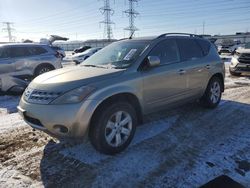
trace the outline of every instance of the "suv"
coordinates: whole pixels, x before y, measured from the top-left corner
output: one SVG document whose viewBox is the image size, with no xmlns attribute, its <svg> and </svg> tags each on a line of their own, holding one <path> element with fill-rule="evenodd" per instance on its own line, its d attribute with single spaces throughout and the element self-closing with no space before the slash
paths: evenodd
<svg viewBox="0 0 250 188">
<path fill-rule="evenodd" d="M 199 99 L 206 106 L 212 108 L 216 107 L 219 103 L 221 98 L 221 94 L 224 90 L 224 79 L 225 71 L 224 66 L 214 46 L 209 41 L 192 34 L 164 34 L 157 37 L 140 38 L 120 40 L 109 45 L 87 59 L 84 64 L 81 64 L 75 67 L 65 68 L 41 75 L 32 81 L 24 93 L 21 99 L 18 107 L 18 111 L 27 123 L 32 127 L 46 132 L 54 136 L 61 138 L 78 138 L 83 139 L 84 136 L 88 136 L 93 146 L 99 151 L 106 154 L 114 154 L 122 151 L 129 145 L 135 133 L 136 127 L 138 123 L 142 123 L 143 115 L 158 111 L 164 108 L 171 107 Z"/>
<path fill-rule="evenodd" d="M 59 53 L 53 49 L 48 45 L 41 44 L 25 43 L 21 44 L 8 44 L 0 45 L 0 83 L 2 91 L 8 91 L 12 89 L 15 90 L 15 87 L 19 87 L 21 80 L 28 78 L 32 78 L 37 76 L 45 72 L 60 68 L 62 67 L 61 62 L 61 57 Z M 8 81 L 11 80 L 11 82 Z"/>
<path fill-rule="evenodd" d="M 247 43 L 244 48 L 238 48 L 235 53 L 231 60 L 231 63 L 229 67 L 229 71 L 231 75 L 235 76 L 239 76 L 243 73 L 250 73 L 250 43 Z"/>
</svg>

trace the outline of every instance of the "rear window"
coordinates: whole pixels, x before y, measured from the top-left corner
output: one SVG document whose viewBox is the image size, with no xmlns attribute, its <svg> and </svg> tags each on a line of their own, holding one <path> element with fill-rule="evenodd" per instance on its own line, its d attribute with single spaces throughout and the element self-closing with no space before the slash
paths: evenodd
<svg viewBox="0 0 250 188">
<path fill-rule="evenodd" d="M 40 55 L 48 52 L 47 51 L 47 50 L 41 47 L 29 47 L 29 52 L 30 50 L 31 55 Z"/>
<path fill-rule="evenodd" d="M 196 40 L 199 45 L 202 49 L 203 53 L 204 56 L 208 55 L 210 49 L 211 43 L 205 40 L 198 39 Z"/>
<path fill-rule="evenodd" d="M 194 39 L 177 39 L 176 42 L 177 40 L 178 48 L 179 46 L 182 61 L 185 61 L 198 59 L 203 57 L 203 52 L 201 48 L 198 44 Z"/>
</svg>

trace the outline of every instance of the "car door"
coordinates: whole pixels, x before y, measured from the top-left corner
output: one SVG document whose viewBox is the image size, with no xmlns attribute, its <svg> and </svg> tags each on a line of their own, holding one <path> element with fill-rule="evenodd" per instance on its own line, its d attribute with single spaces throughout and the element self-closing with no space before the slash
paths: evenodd
<svg viewBox="0 0 250 188">
<path fill-rule="evenodd" d="M 10 72 L 15 72 L 15 66 L 11 58 L 10 57 L 10 49 L 7 47 L 0 47 L 0 75 L 7 74 L 12 73 Z"/>
<path fill-rule="evenodd" d="M 18 75 L 25 75 L 30 74 L 30 62 L 31 60 L 29 59 L 30 55 L 30 53 L 28 49 L 28 47 L 24 46 L 13 46 L 11 49 L 11 53 L 10 55 L 14 64 L 17 76 Z"/>
<path fill-rule="evenodd" d="M 158 109 L 165 105 L 176 101 L 185 97 L 185 94 L 187 89 L 186 85 L 187 79 L 183 69 L 183 64 L 180 59 L 179 51 L 175 39 L 166 39 L 155 46 L 147 56 L 158 56 L 160 59 L 160 66 L 152 68 L 142 71 L 143 81 L 143 95 L 145 112 L 149 113 Z"/>
<path fill-rule="evenodd" d="M 185 38 L 178 38 L 177 40 L 176 38 L 177 44 L 180 50 L 181 60 L 183 62 L 186 64 L 185 69 L 186 74 L 187 78 L 187 87 L 188 91 L 187 91 L 186 95 L 190 97 L 195 96 L 200 94 L 204 87 L 208 78 L 210 66 L 209 61 L 205 58 L 203 57 L 208 53 L 209 49 L 209 46 L 208 48 L 204 47 L 204 52 L 200 46 L 204 43 L 196 40 L 201 40 L 203 39 Z"/>
</svg>

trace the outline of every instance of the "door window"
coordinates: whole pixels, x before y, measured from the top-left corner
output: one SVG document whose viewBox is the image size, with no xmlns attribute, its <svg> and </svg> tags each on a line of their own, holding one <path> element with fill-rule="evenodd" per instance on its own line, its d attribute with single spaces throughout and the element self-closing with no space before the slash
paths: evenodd
<svg viewBox="0 0 250 188">
<path fill-rule="evenodd" d="M 175 41 L 176 40 L 170 39 L 163 41 L 158 44 L 149 54 L 149 56 L 158 56 L 160 59 L 161 64 L 168 64 L 178 62 L 180 61 L 178 48 Z"/>
<path fill-rule="evenodd" d="M 19 57 L 25 57 L 30 55 L 30 53 L 27 47 L 11 47 L 10 50 L 10 56 L 14 58 Z"/>
<path fill-rule="evenodd" d="M 8 48 L 1 47 L 0 50 L 0 58 L 9 58 L 10 56 L 10 50 L 9 52 Z"/>
<path fill-rule="evenodd" d="M 179 39 L 181 38 L 177 39 L 177 43 L 180 50 L 181 57 L 182 61 L 186 61 L 198 59 L 202 57 L 203 57 L 203 52 L 201 48 L 198 44 L 194 39 L 183 38 Z"/>
</svg>

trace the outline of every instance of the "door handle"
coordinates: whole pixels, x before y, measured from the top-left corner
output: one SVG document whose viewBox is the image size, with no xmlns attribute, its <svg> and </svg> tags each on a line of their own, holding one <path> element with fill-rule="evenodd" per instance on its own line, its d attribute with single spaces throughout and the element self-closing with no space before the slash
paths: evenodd
<svg viewBox="0 0 250 188">
<path fill-rule="evenodd" d="M 206 69 L 210 69 L 210 65 L 206 65 L 206 67 L 205 65 Z"/>
<path fill-rule="evenodd" d="M 181 69 L 181 71 L 180 69 L 178 73 L 181 75 L 185 74 L 186 72 L 186 71 Z"/>
</svg>

